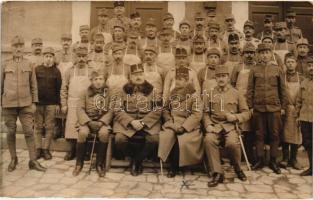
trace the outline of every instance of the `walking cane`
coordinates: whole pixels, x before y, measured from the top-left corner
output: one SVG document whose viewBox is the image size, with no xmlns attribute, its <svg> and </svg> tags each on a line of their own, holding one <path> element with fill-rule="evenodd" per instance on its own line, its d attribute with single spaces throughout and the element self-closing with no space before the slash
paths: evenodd
<svg viewBox="0 0 313 200">
<path fill-rule="evenodd" d="M 163 170 L 163 163 L 161 157 L 160 159 L 160 166 L 161 172 L 161 176 L 164 177 Z"/>
<path fill-rule="evenodd" d="M 95 145 L 97 135 L 95 133 L 94 136 L 92 147 L 90 158 L 90 165 L 88 173 L 90 175 L 92 167 L 92 162 Z"/>
<path fill-rule="evenodd" d="M 235 125 L 235 126 L 238 133 L 238 135 L 240 143 L 245 159 L 247 166 L 249 171 L 251 171 L 251 169 L 249 161 L 247 157 L 247 156 L 244 145 L 242 140 L 241 133 L 241 129 L 240 131 L 239 126 L 237 122 Z"/>
</svg>

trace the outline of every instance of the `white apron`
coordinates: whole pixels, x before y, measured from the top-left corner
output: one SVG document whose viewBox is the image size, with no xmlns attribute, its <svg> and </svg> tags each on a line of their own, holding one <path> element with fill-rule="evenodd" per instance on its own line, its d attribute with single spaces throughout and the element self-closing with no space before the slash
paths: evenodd
<svg viewBox="0 0 313 200">
<path fill-rule="evenodd" d="M 294 116 L 295 111 L 295 107 L 292 105 L 288 105 L 286 111 L 284 123 L 284 129 L 283 142 L 294 144 L 302 144 L 302 138 L 301 133 L 298 127 L 296 122 L 296 118 Z M 288 75 L 285 75 L 285 79 L 286 90 L 291 101 L 291 102 L 295 102 L 296 97 L 298 92 L 300 89 L 300 80 L 298 72 L 297 73 L 298 82 L 287 82 L 287 78 L 286 77 Z"/>
<path fill-rule="evenodd" d="M 88 66 L 86 66 L 86 70 L 85 75 L 76 75 L 76 68 L 74 68 L 74 74 L 72 78 L 71 78 L 69 82 L 68 97 L 68 103 L 67 101 L 68 109 L 66 122 L 65 131 L 65 138 L 70 139 L 77 139 L 78 135 L 77 118 L 77 108 L 79 101 L 80 97 L 85 90 L 90 86 L 90 80 L 88 74 Z"/>
<path fill-rule="evenodd" d="M 273 51 L 278 54 L 281 59 L 284 60 L 286 54 L 289 53 L 287 41 L 285 41 L 285 50 L 276 50 L 276 42 L 274 45 L 274 50 Z M 275 56 L 274 57 L 275 59 Z"/>
<path fill-rule="evenodd" d="M 206 67 L 205 56 L 204 52 L 202 55 L 202 61 L 198 62 L 200 61 L 195 61 L 195 55 L 193 54 L 192 60 L 190 64 L 191 68 L 195 70 L 197 74 L 198 74 L 198 73 L 200 70 L 201 69 L 204 67 Z"/>
<path fill-rule="evenodd" d="M 123 59 L 123 63 L 127 65 L 131 65 L 140 63 L 141 61 L 141 60 L 138 55 L 138 48 L 136 45 L 136 50 L 135 54 L 127 54 L 128 47 L 127 49 L 126 47 L 125 53 Z"/>
<path fill-rule="evenodd" d="M 120 95 L 122 92 L 123 87 L 128 81 L 128 80 L 125 74 L 125 67 L 123 63 L 123 70 L 122 74 L 113 74 L 113 67 L 115 66 L 112 66 L 110 74 L 106 82 L 107 85 L 109 89 L 109 93 L 112 95 Z"/>
<path fill-rule="evenodd" d="M 96 60 L 95 58 L 95 54 L 93 54 L 93 57 L 91 59 L 90 65 L 93 69 L 98 70 L 105 67 L 105 63 L 106 59 L 104 53 L 102 53 L 102 54 L 101 58 L 102 57 L 101 61 Z"/>
<path fill-rule="evenodd" d="M 214 89 L 217 85 L 216 79 L 215 78 L 213 79 L 209 79 L 207 78 L 208 68 L 206 67 L 204 80 L 202 84 L 202 88 L 203 100 L 205 108 L 209 108 L 209 104 L 208 104 L 209 102 L 207 98 L 209 97 L 212 98 L 212 94 Z"/>
<path fill-rule="evenodd" d="M 160 66 L 163 70 L 165 74 L 169 71 L 168 70 L 175 66 L 175 58 L 172 51 L 172 47 L 170 52 L 164 53 L 161 51 L 161 47 L 159 47 L 159 54 L 158 54 L 156 62 L 158 66 Z"/>
<path fill-rule="evenodd" d="M 147 38 L 145 38 L 145 42 L 143 46 L 143 49 L 146 49 L 148 45 Z M 154 40 L 155 42 L 154 46 L 155 45 L 156 48 L 158 46 L 158 42 L 156 37 Z"/>
<path fill-rule="evenodd" d="M 207 51 L 211 49 L 212 48 L 217 48 L 220 52 L 222 57 L 223 53 L 223 50 L 222 49 L 220 40 L 218 38 L 218 47 L 211 47 L 211 43 L 209 38 L 208 42 L 208 46 Z"/>
<path fill-rule="evenodd" d="M 163 88 L 162 78 L 159 72 L 158 71 L 156 63 L 154 66 L 154 71 L 149 72 L 149 71 L 146 70 L 146 65 L 144 65 L 145 79 L 152 85 L 153 85 L 155 93 L 158 94 L 162 94 Z"/>
</svg>

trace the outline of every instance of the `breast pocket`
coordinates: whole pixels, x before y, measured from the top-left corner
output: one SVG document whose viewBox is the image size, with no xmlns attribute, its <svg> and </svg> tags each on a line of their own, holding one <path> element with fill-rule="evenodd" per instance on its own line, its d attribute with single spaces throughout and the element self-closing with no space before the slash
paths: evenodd
<svg viewBox="0 0 313 200">
<path fill-rule="evenodd" d="M 16 81 L 17 83 L 16 69 L 12 68 L 5 68 L 4 71 L 4 95 L 10 95 L 10 93 L 15 93 L 16 91 Z"/>
<path fill-rule="evenodd" d="M 21 71 L 21 81 L 22 85 L 29 85 L 31 74 L 32 76 L 32 71 L 31 67 L 27 66 L 28 67 L 24 66 Z"/>
<path fill-rule="evenodd" d="M 226 106 L 225 110 L 232 113 L 237 113 L 238 109 L 238 103 L 237 99 L 233 98 L 226 101 L 228 102 L 225 102 L 225 108 Z"/>
</svg>

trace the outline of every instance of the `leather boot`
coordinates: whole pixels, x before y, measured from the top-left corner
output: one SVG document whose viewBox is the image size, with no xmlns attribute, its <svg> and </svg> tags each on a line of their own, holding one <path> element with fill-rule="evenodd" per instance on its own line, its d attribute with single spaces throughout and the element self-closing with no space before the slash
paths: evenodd
<svg viewBox="0 0 313 200">
<path fill-rule="evenodd" d="M 71 148 L 71 150 L 67 152 L 64 158 L 64 160 L 69 161 L 69 160 L 73 160 L 74 159 L 76 155 L 75 156 L 76 152 L 76 141 L 72 141 L 70 142 Z"/>
<path fill-rule="evenodd" d="M 44 149 L 42 150 L 43 156 L 43 158 L 46 160 L 51 160 L 52 158 L 52 156 L 49 150 L 48 149 Z"/>
<path fill-rule="evenodd" d="M 309 169 L 306 170 L 301 173 L 300 176 L 312 176 L 312 149 L 306 149 L 307 151 L 309 161 L 310 167 L 309 165 Z"/>
<path fill-rule="evenodd" d="M 18 158 L 16 157 L 14 158 L 12 158 L 10 164 L 8 166 L 8 172 L 11 172 L 15 170 L 18 163 Z"/>
<path fill-rule="evenodd" d="M 104 177 L 106 173 L 105 168 L 105 162 L 106 158 L 105 160 L 107 149 L 107 143 L 99 142 L 98 145 L 96 159 L 96 170 L 99 176 L 100 177 Z"/>
<path fill-rule="evenodd" d="M 213 179 L 212 180 L 208 182 L 208 187 L 216 187 L 219 183 L 223 183 L 224 179 L 224 175 L 219 173 L 215 173 L 213 176 Z"/>
<path fill-rule="evenodd" d="M 34 170 L 45 172 L 46 170 L 46 168 L 41 165 L 37 160 L 30 160 L 29 163 L 29 169 Z"/>
<path fill-rule="evenodd" d="M 271 157 L 270 159 L 269 168 L 273 170 L 273 172 L 277 174 L 281 174 L 281 171 L 278 165 L 277 166 L 276 158 L 275 157 Z"/>
<path fill-rule="evenodd" d="M 37 160 L 41 158 L 43 156 L 42 149 L 41 148 L 37 148 L 36 151 L 36 158 Z"/>
<path fill-rule="evenodd" d="M 170 162 L 170 166 L 167 176 L 168 178 L 172 178 L 175 177 L 179 170 L 179 149 L 178 142 L 176 141 L 171 151 L 169 156 Z"/>
<path fill-rule="evenodd" d="M 76 165 L 74 170 L 72 174 L 74 175 L 72 176 L 78 176 L 79 174 L 82 170 L 84 162 L 84 157 L 86 148 L 86 144 L 84 143 L 77 143 L 76 146 Z"/>
<path fill-rule="evenodd" d="M 279 165 L 281 168 L 285 168 L 286 169 L 288 165 L 289 155 L 289 144 L 287 143 L 283 143 L 282 146 L 282 152 L 283 156 L 282 161 L 280 161 Z"/>
<path fill-rule="evenodd" d="M 252 166 L 252 170 L 256 170 L 261 169 L 264 167 L 264 158 L 263 157 L 259 157 L 256 163 L 254 163 L 256 164 Z"/>
<path fill-rule="evenodd" d="M 291 144 L 291 148 L 290 157 L 289 164 L 293 169 L 300 170 L 302 169 L 302 166 L 297 162 L 297 158 L 298 146 L 297 144 Z"/>
</svg>

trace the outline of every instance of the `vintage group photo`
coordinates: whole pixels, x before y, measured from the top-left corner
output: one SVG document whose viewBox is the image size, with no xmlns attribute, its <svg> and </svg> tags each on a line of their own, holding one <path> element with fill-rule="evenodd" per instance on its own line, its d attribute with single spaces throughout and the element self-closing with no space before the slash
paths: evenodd
<svg viewBox="0 0 313 200">
<path fill-rule="evenodd" d="M 72 1 L 8 1 L 1 4 L 1 76 L 0 197 L 48 197 L 157 198 L 195 198 L 306 199 L 313 198 L 312 185 L 313 67 L 313 3 L 302 1 Z"/>
</svg>

